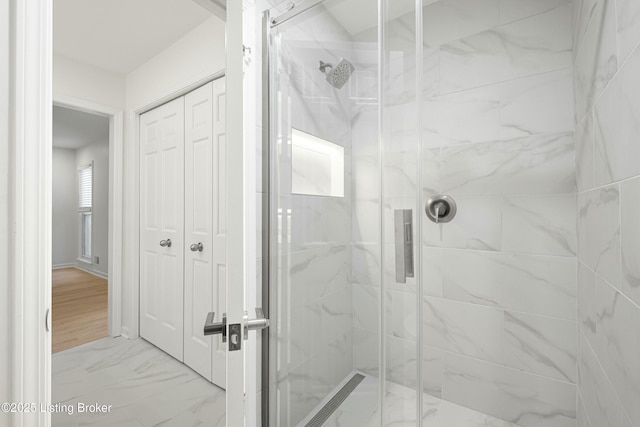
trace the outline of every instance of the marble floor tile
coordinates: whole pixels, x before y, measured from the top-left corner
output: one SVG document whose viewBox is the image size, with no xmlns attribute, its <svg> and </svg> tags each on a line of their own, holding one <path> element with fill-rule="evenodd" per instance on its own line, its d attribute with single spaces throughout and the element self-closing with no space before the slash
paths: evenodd
<svg viewBox="0 0 640 427">
<path fill-rule="evenodd" d="M 324 422 L 323 427 L 379 427 L 381 423 L 379 387 L 379 378 L 367 375 L 364 379 L 332 415 Z M 424 393 L 422 411 L 423 427 L 521 427 L 516 425 L 480 412 L 428 395 Z M 385 386 L 385 394 L 383 416 L 385 421 L 382 426 L 400 426 L 415 427 L 417 394 L 415 390 L 389 381 Z M 320 408 L 322 404 L 300 423 L 297 427 L 303 427 Z"/>
<path fill-rule="evenodd" d="M 70 413 L 60 413 L 52 415 L 52 426 L 57 427 L 90 426 L 145 427 L 152 426 L 180 427 L 187 426 L 210 426 L 221 427 L 226 424 L 225 409 L 225 392 L 207 381 L 189 368 L 142 339 L 132 340 L 121 338 L 105 338 L 95 342 L 57 353 L 53 356 L 52 369 L 52 403 L 61 403 L 75 406 L 80 402 L 112 405 L 111 411 L 104 414 Z"/>
</svg>

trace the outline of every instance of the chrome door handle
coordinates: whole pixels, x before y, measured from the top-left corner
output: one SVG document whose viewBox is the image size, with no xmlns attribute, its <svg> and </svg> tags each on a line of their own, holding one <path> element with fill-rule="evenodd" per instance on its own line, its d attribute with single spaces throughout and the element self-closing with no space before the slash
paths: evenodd
<svg viewBox="0 0 640 427">
<path fill-rule="evenodd" d="M 163 247 L 171 247 L 172 244 L 171 239 L 167 239 L 165 240 L 161 240 L 160 242 L 160 246 Z"/>
<path fill-rule="evenodd" d="M 247 340 L 248 338 L 248 331 L 253 330 L 261 330 L 270 327 L 270 320 L 265 317 L 262 307 L 255 308 L 256 314 L 256 319 L 249 319 L 247 314 L 245 311 L 244 320 L 244 339 Z"/>
<path fill-rule="evenodd" d="M 190 250 L 194 252 L 198 251 L 201 252 L 203 251 L 203 245 L 200 241 L 199 243 L 190 245 Z"/>
<path fill-rule="evenodd" d="M 209 312 L 206 319 L 203 332 L 205 336 L 218 334 L 222 334 L 222 341 L 225 342 L 227 341 L 227 333 L 226 328 L 227 320 L 226 313 L 223 314 L 222 322 L 214 323 L 215 312 Z"/>
</svg>

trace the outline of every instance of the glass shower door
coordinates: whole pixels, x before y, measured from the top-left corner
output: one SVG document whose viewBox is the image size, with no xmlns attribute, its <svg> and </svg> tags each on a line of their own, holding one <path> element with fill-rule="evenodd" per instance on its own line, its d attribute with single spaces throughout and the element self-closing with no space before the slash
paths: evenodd
<svg viewBox="0 0 640 427">
<path fill-rule="evenodd" d="M 337 422 L 355 426 L 379 426 L 380 348 L 379 335 L 380 287 L 380 235 L 379 170 L 377 6 L 372 3 L 366 19 L 357 23 L 350 20 L 346 1 L 296 2 L 270 11 L 268 24 L 270 89 L 271 223 L 272 246 L 271 267 L 271 373 L 271 425 L 282 427 Z M 342 399 L 334 413 L 325 409 L 336 406 L 333 399 Z"/>
</svg>

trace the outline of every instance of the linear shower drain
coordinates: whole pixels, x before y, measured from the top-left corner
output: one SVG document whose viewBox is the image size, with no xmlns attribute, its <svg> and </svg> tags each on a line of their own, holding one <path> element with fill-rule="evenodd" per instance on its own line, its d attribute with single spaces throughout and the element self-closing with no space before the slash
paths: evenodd
<svg viewBox="0 0 640 427">
<path fill-rule="evenodd" d="M 363 380 L 365 377 L 360 374 L 355 374 L 318 412 L 306 425 L 305 427 L 321 427 L 327 420 L 338 408 Z"/>
</svg>

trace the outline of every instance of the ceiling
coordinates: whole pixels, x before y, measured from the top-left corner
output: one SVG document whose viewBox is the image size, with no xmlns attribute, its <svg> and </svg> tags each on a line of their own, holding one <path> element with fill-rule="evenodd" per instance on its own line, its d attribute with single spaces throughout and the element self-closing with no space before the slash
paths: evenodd
<svg viewBox="0 0 640 427">
<path fill-rule="evenodd" d="M 211 12 L 192 0 L 54 0 L 54 42 L 53 47 L 54 53 L 110 71 L 125 74 L 134 70 L 212 16 Z M 220 20 L 220 26 L 225 24 Z"/>
<path fill-rule="evenodd" d="M 109 119 L 105 117 L 78 111 L 58 106 L 53 106 L 53 146 L 57 148 L 77 149 L 100 140 L 108 140 L 109 134 Z"/>
</svg>

